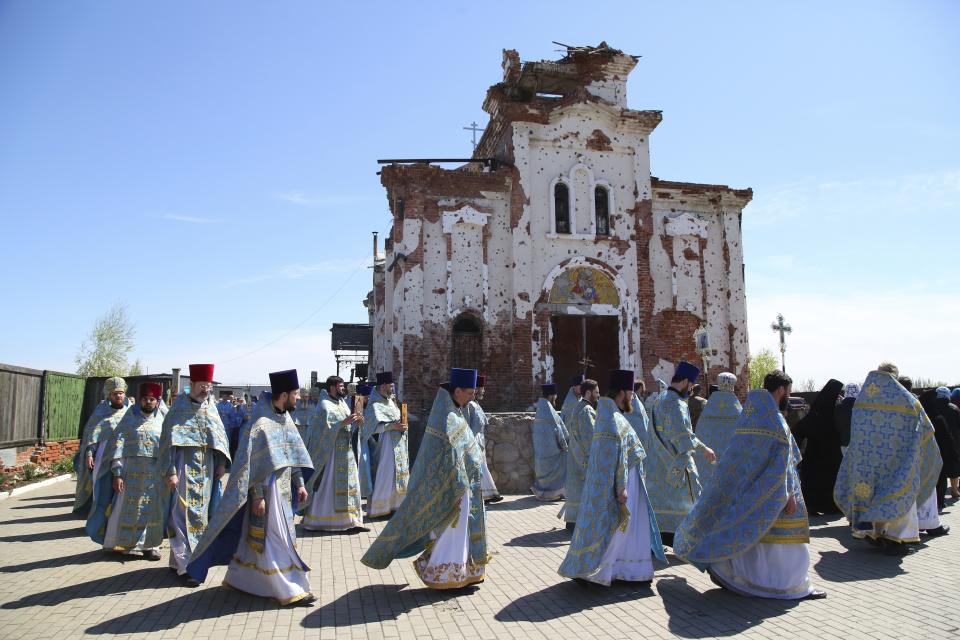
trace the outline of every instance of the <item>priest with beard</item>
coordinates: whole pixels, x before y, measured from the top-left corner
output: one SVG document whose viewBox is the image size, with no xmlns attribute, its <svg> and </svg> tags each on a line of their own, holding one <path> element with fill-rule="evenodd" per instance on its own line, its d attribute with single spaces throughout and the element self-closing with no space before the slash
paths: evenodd
<svg viewBox="0 0 960 640">
<path fill-rule="evenodd" d="M 177 396 L 163 422 L 158 456 L 169 492 L 168 523 L 167 534 L 170 540 L 170 567 L 193 588 L 199 584 L 186 574 L 186 565 L 221 497 L 221 479 L 230 460 L 228 438 L 212 395 L 214 364 L 191 364 L 189 368 L 191 385 L 189 391 Z"/>
<path fill-rule="evenodd" d="M 290 412 L 295 409 L 300 394 L 296 369 L 270 373 L 271 397 L 260 402 L 248 429 L 244 430 L 221 502 L 196 548 L 187 572 L 198 582 L 205 581 L 210 565 L 228 564 L 223 584 L 237 591 L 272 600 L 283 606 L 310 606 L 317 600 L 310 590 L 308 575 L 309 568 L 297 553 L 294 520 L 294 504 L 304 502 L 307 497 L 302 471 L 311 468 L 310 457 Z"/>
<path fill-rule="evenodd" d="M 474 397 L 477 384 L 477 370 L 453 368 L 448 382 L 440 386 L 433 404 L 411 474 L 406 497 L 376 540 L 362 557 L 360 562 L 373 569 L 384 569 L 395 559 L 420 555 L 414 562 L 414 570 L 427 587 L 438 589 L 456 589 L 483 582 L 488 561 L 485 510 L 481 490 L 481 450 L 464 416 L 467 406 Z"/>
<path fill-rule="evenodd" d="M 123 417 L 129 406 L 126 394 L 127 385 L 124 379 L 119 377 L 111 377 L 105 381 L 104 388 L 107 398 L 99 403 L 85 425 L 81 438 L 80 446 L 74 460 L 74 466 L 77 476 L 73 512 L 85 518 L 90 512 L 94 490 L 94 477 L 99 475 L 102 458 L 99 454 L 109 439 L 114 429 Z"/>
<path fill-rule="evenodd" d="M 551 383 L 541 385 L 542 396 L 536 404 L 536 414 L 532 429 L 535 479 L 531 491 L 539 501 L 555 501 L 563 498 L 566 475 L 567 455 L 569 436 L 563 421 L 554 406 L 557 396 L 556 384 Z"/>
<path fill-rule="evenodd" d="M 103 546 L 106 551 L 128 554 L 139 552 L 147 560 L 158 561 L 162 558 L 159 549 L 164 536 L 165 522 L 162 475 L 158 459 L 159 442 L 162 428 L 162 422 L 167 410 L 162 400 L 162 386 L 158 383 L 146 382 L 139 385 L 137 405 L 127 411 L 111 435 L 102 453 L 103 461 L 97 479 L 97 502 L 86 525 L 86 531 L 93 541 Z"/>
<path fill-rule="evenodd" d="M 381 372 L 376 375 L 376 386 L 372 391 L 364 410 L 364 421 L 360 437 L 361 442 L 368 441 L 374 434 L 378 434 L 376 475 L 371 496 L 368 500 L 368 515 L 373 518 L 388 516 L 398 509 L 406 494 L 409 478 L 407 424 L 403 421 L 401 410 L 397 403 L 393 376 L 392 372 Z"/>
<path fill-rule="evenodd" d="M 914 553 L 922 527 L 918 517 L 918 507 L 927 505 L 932 494 L 936 515 L 935 486 L 943 463 L 935 439 L 934 428 L 918 400 L 897 381 L 898 369 L 891 363 L 884 363 L 868 375 L 856 400 L 852 414 L 850 442 L 841 465 L 834 491 L 834 500 L 849 521 L 854 537 L 867 540 L 880 547 L 888 555 L 901 556 Z"/>
<path fill-rule="evenodd" d="M 352 446 L 352 432 L 363 425 L 363 413 L 352 412 L 346 401 L 346 388 L 343 378 L 332 376 L 326 380 L 326 388 L 321 392 L 319 405 L 312 419 L 307 447 L 315 470 L 307 480 L 308 499 L 304 503 L 306 507 L 302 524 L 305 529 L 328 531 L 364 531 L 361 504 L 361 489 L 358 465 Z"/>
<path fill-rule="evenodd" d="M 643 470 L 644 450 L 635 432 L 624 416 L 631 411 L 634 382 L 634 372 L 626 370 L 615 370 L 610 373 L 608 397 L 599 398 L 581 502 L 576 525 L 568 552 L 559 569 L 560 575 L 576 580 L 608 586 L 614 581 L 626 581 L 650 584 L 654 575 L 654 561 L 663 566 L 666 562 L 657 524 L 645 487 Z"/>
<path fill-rule="evenodd" d="M 803 459 L 799 465 L 799 475 L 804 498 L 808 509 L 814 515 L 840 513 L 833 501 L 833 492 L 836 479 L 843 457 L 840 436 L 835 427 L 834 414 L 838 401 L 843 389 L 843 383 L 832 378 L 824 386 L 814 400 L 810 411 L 793 426 L 793 434 L 796 441 L 803 450 Z"/>
<path fill-rule="evenodd" d="M 700 373 L 699 368 L 682 360 L 676 368 L 670 384 L 659 396 L 653 408 L 653 429 L 650 436 L 646 462 L 647 486 L 665 544 L 672 546 L 674 532 L 693 506 L 702 491 L 694 458 L 694 453 L 699 449 L 708 463 L 716 461 L 716 454 L 694 434 L 686 400 Z"/>
<path fill-rule="evenodd" d="M 751 391 L 736 424 L 733 438 L 718 460 L 718 467 L 711 482 L 675 534 L 674 554 L 710 575 L 717 585 L 738 595 L 778 599 L 817 599 L 827 597 L 825 592 L 814 589 L 810 581 L 809 522 L 796 468 L 801 454 L 782 414 L 787 408 L 792 379 L 783 372 L 774 370 L 764 378 L 763 389 Z"/>
</svg>

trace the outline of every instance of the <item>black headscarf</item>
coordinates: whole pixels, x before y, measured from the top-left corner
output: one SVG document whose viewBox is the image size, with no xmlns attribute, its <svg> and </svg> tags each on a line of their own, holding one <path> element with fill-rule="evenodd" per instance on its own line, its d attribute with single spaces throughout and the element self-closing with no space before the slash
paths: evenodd
<svg viewBox="0 0 960 640">
<path fill-rule="evenodd" d="M 834 410 L 838 399 L 843 389 L 843 383 L 831 378 L 817 395 L 812 404 L 811 411 L 794 426 L 793 432 L 799 446 L 805 445 L 802 461 L 799 466 L 800 479 L 805 502 L 811 512 L 835 513 L 837 509 L 833 500 L 833 491 L 842 458 L 841 444 L 839 435 L 834 427 Z"/>
</svg>

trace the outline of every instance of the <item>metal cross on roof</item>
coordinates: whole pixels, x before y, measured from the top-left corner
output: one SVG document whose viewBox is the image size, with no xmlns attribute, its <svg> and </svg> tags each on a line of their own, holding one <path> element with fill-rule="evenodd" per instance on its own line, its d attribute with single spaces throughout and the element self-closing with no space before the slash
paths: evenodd
<svg viewBox="0 0 960 640">
<path fill-rule="evenodd" d="M 472 131 L 472 141 L 474 153 L 476 151 L 477 141 L 477 132 L 482 132 L 485 130 L 483 128 L 479 128 L 477 122 L 472 122 L 469 127 L 463 127 L 464 130 Z"/>
</svg>

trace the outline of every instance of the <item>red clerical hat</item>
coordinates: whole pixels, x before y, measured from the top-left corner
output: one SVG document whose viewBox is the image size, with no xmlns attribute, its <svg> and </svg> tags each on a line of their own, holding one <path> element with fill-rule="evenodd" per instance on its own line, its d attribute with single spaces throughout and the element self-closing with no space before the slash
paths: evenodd
<svg viewBox="0 0 960 640">
<path fill-rule="evenodd" d="M 212 382 L 214 374 L 214 364 L 189 364 L 190 379 L 194 382 Z"/>
<path fill-rule="evenodd" d="M 162 387 L 160 383 L 152 382 L 144 382 L 139 385 L 139 395 L 141 398 L 146 397 L 152 397 L 158 400 L 162 398 Z"/>
<path fill-rule="evenodd" d="M 480 387 L 485 387 L 487 382 L 487 378 L 486 374 L 478 374 L 477 379 L 477 386 Z"/>
</svg>

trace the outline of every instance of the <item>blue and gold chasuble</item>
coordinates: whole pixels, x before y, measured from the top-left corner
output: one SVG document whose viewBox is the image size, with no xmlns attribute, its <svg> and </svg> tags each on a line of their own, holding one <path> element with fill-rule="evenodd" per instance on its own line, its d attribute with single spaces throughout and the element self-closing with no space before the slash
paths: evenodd
<svg viewBox="0 0 960 640">
<path fill-rule="evenodd" d="M 571 413 L 568 429 L 569 439 L 565 486 L 564 490 L 565 502 L 563 509 L 563 514 L 565 522 L 576 522 L 584 483 L 587 471 L 597 412 L 587 401 L 581 398 Z"/>
<path fill-rule="evenodd" d="M 741 414 L 735 423 L 733 436 L 718 462 L 711 484 L 705 488 L 695 506 L 676 531 L 674 543 L 674 554 L 702 570 L 706 570 L 708 565 L 740 556 L 759 543 L 788 544 L 801 544 L 809 542 L 809 522 L 796 467 L 800 460 L 799 449 L 771 394 L 760 388 L 749 393 Z M 790 495 L 796 498 L 797 510 L 789 516 L 783 512 Z"/>
<path fill-rule="evenodd" d="M 86 452 L 92 448 L 96 448 L 102 438 L 108 438 L 129 408 L 129 403 L 125 402 L 124 406 L 119 409 L 113 408 L 109 400 L 102 400 L 97 406 L 85 425 L 78 451 L 74 458 L 74 468 L 77 475 L 73 512 L 86 517 L 91 509 L 91 499 L 93 492 L 93 484 L 92 471 L 87 468 L 86 461 Z"/>
<path fill-rule="evenodd" d="M 631 412 L 623 415 L 633 429 L 645 450 L 648 448 L 648 442 L 650 425 L 647 412 L 638 394 L 634 393 L 631 402 Z"/>
<path fill-rule="evenodd" d="M 601 396 L 598 403 L 597 415 L 589 451 L 589 458 L 576 527 L 566 556 L 559 569 L 560 575 L 570 578 L 585 578 L 595 575 L 601 568 L 601 561 L 617 529 L 626 531 L 631 515 L 628 509 L 618 501 L 618 497 L 627 487 L 629 472 L 636 467 L 644 483 L 643 463 L 645 452 L 633 429 L 612 399 Z M 651 549 L 655 565 L 666 566 L 666 560 L 658 526 L 648 497 L 648 505 Z"/>
<path fill-rule="evenodd" d="M 334 401 L 325 389 L 320 392 L 320 401 L 310 423 L 309 438 L 306 445 L 313 463 L 313 472 L 303 474 L 309 495 L 307 501 L 300 508 L 304 508 L 311 504 L 313 495 L 319 488 L 322 476 L 325 472 L 334 474 L 334 512 L 341 513 L 361 514 L 361 490 L 359 484 L 357 460 L 354 454 L 351 441 L 353 424 L 344 425 L 340 424 L 350 416 L 351 410 L 343 398 Z M 333 454 L 334 468 L 329 468 L 331 454 Z"/>
<path fill-rule="evenodd" d="M 290 413 L 277 414 L 269 401 L 254 413 L 253 421 L 241 436 L 236 456 L 220 503 L 202 537 L 194 549 L 187 571 L 189 575 L 200 582 L 204 581 L 211 566 L 229 564 L 239 544 L 247 544 L 258 553 L 264 553 L 267 515 L 257 517 L 250 513 L 247 539 L 241 541 L 243 518 L 251 496 L 274 479 L 290 539 L 295 541 L 294 506 L 296 497 L 291 488 L 290 476 L 292 469 L 309 470 L 312 466 L 310 456 Z M 308 567 L 293 550 L 302 570 L 309 571 Z"/>
<path fill-rule="evenodd" d="M 384 436 L 388 432 L 393 431 L 391 438 L 380 437 L 377 449 L 377 460 L 383 460 L 385 456 L 392 456 L 394 461 L 394 484 L 393 491 L 402 494 L 406 493 L 409 479 L 408 434 L 399 430 L 401 415 L 400 408 L 396 405 L 395 397 L 385 398 L 376 388 L 372 391 L 364 410 L 364 422 L 360 435 L 361 443 L 369 440 L 382 424 L 384 429 Z M 393 439 L 392 447 L 386 451 L 387 443 Z"/>
<path fill-rule="evenodd" d="M 536 413 L 532 431 L 535 459 L 535 481 L 534 488 L 536 492 L 549 494 L 563 490 L 566 478 L 567 452 L 569 435 L 560 414 L 546 398 L 539 398 L 536 407 Z"/>
<path fill-rule="evenodd" d="M 185 507 L 187 531 L 190 548 L 194 549 L 210 518 L 216 509 L 222 493 L 221 481 L 214 476 L 218 462 L 230 462 L 229 441 L 218 411 L 212 397 L 208 395 L 201 403 L 192 402 L 188 393 L 178 394 L 163 421 L 158 458 L 164 477 L 177 473 L 175 462 L 176 449 L 182 449 L 185 472 L 184 477 L 178 477 L 180 483 L 186 483 L 186 494 Z M 183 502 L 175 488 L 167 494 L 168 505 L 177 499 Z M 212 453 L 213 465 L 207 466 L 207 453 Z M 175 532 L 168 526 L 168 537 L 174 537 Z M 169 514 L 170 509 L 167 505 L 165 512 Z"/>
<path fill-rule="evenodd" d="M 486 565 L 488 561 L 484 506 L 481 494 L 481 450 L 464 415 L 466 409 L 455 405 L 448 391 L 440 388 L 433 404 L 411 474 L 406 497 L 361 560 L 367 567 L 385 569 L 394 559 L 410 557 L 419 554 L 431 543 L 430 533 L 438 535 L 459 516 L 461 503 L 465 492 L 470 492 L 469 540 L 468 561 L 476 565 Z"/>
<path fill-rule="evenodd" d="M 934 428 L 917 398 L 899 384 L 892 374 L 875 371 L 868 375 L 853 407 L 850 441 L 841 464 L 834 490 L 834 499 L 855 530 L 871 530 L 874 523 L 897 521 L 933 493 L 942 465 L 942 459 L 934 437 Z"/>
<path fill-rule="evenodd" d="M 704 444 L 712 449 L 719 460 L 733 437 L 735 424 L 742 410 L 740 402 L 732 392 L 726 391 L 715 391 L 710 397 L 698 421 L 696 435 Z M 701 486 L 705 489 L 711 482 L 717 466 L 707 461 L 700 448 L 695 452 L 695 461 Z"/>
<path fill-rule="evenodd" d="M 680 523 L 692 509 L 701 491 L 697 469 L 694 462 L 693 453 L 700 443 L 699 439 L 694 435 L 687 405 L 675 390 L 669 388 L 658 395 L 653 410 L 653 427 L 648 438 L 647 457 L 645 466 L 647 471 L 647 486 L 661 532 L 675 532 Z"/>
<path fill-rule="evenodd" d="M 104 544 L 107 523 L 114 509 L 120 509 L 118 535 L 113 550 L 129 550 L 137 547 L 143 534 L 143 548 L 159 547 L 164 537 L 167 514 L 164 510 L 166 491 L 158 459 L 159 443 L 166 406 L 162 405 L 149 415 L 144 414 L 138 405 L 128 410 L 115 428 L 102 453 L 103 459 L 97 484 L 96 502 L 84 528 L 91 539 L 98 544 Z M 124 479 L 124 489 L 118 502 L 112 483 L 115 474 Z M 111 465 L 118 461 L 121 466 L 113 473 Z"/>
</svg>

